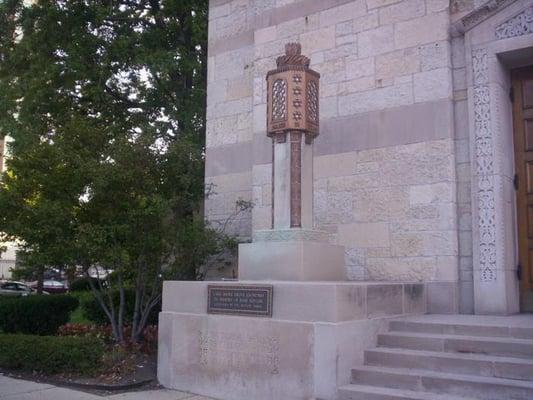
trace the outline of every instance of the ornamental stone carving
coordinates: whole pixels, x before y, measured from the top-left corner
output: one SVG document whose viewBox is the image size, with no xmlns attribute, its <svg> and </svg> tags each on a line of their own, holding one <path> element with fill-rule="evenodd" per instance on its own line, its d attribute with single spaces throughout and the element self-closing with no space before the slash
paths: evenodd
<svg viewBox="0 0 533 400">
<path fill-rule="evenodd" d="M 496 13 L 500 9 L 514 2 L 516 0 L 493 0 L 485 2 L 486 3 L 465 16 L 454 24 L 454 28 L 457 32 L 462 33 L 473 28 L 475 26 L 482 22 Z M 451 9 L 455 11 L 459 11 L 463 8 L 461 0 L 452 1 Z"/>
<path fill-rule="evenodd" d="M 486 49 L 476 49 L 472 53 L 474 87 L 473 89 L 475 149 L 475 164 L 477 183 L 477 203 L 478 213 L 480 281 L 496 281 L 496 220 L 494 182 L 494 151 L 493 136 L 491 128 L 490 101 L 490 95 L 488 71 L 488 53 Z"/>
<path fill-rule="evenodd" d="M 528 34 L 533 33 L 533 6 L 528 8 L 519 14 L 496 27 L 495 34 L 496 38 L 501 39 L 516 37 Z"/>
</svg>

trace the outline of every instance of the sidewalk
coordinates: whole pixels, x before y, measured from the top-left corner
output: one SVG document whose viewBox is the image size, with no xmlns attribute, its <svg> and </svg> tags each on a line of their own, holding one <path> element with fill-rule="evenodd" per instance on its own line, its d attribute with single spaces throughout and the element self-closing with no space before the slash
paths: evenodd
<svg viewBox="0 0 533 400">
<path fill-rule="evenodd" d="M 70 389 L 57 387 L 52 385 L 16 379 L 4 376 L 0 374 L 0 400 L 105 400 L 146 400 L 150 399 L 157 400 L 214 400 L 205 397 L 183 392 L 161 389 L 117 394 L 113 394 L 106 396 L 101 396 Z"/>
</svg>

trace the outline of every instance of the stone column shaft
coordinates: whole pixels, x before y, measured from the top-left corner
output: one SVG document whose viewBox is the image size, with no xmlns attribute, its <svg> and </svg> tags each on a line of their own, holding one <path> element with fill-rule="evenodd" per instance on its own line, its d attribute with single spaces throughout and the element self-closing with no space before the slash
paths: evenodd
<svg viewBox="0 0 533 400">
<path fill-rule="evenodd" d="M 287 134 L 281 133 L 273 136 L 273 178 L 272 229 L 285 229 L 294 228 L 313 229 L 313 179 L 312 175 L 313 167 L 313 145 L 305 140 L 303 132 L 292 131 Z"/>
</svg>

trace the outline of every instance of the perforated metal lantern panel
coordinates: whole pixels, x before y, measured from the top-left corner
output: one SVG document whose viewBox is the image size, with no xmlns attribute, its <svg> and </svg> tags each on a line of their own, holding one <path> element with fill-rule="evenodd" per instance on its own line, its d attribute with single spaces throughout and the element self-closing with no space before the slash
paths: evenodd
<svg viewBox="0 0 533 400">
<path fill-rule="evenodd" d="M 300 131 L 306 133 L 306 138 L 311 140 L 319 134 L 319 74 L 309 68 L 310 59 L 301 54 L 301 45 L 296 43 L 288 43 L 286 47 L 286 54 L 277 58 L 277 68 L 268 72 L 267 77 L 267 135 L 271 136 L 292 131 Z"/>
</svg>

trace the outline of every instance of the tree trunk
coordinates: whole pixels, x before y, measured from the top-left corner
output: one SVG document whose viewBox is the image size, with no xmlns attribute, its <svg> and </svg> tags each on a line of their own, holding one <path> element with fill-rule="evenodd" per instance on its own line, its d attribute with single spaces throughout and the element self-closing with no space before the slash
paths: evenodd
<svg viewBox="0 0 533 400">
<path fill-rule="evenodd" d="M 39 266 L 37 272 L 37 292 L 38 294 L 42 294 L 43 293 L 44 281 L 44 274 L 45 270 L 44 266 Z"/>
<path fill-rule="evenodd" d="M 125 294 L 122 275 L 120 271 L 118 273 L 119 299 L 118 322 L 119 339 L 121 344 L 125 344 L 124 331 L 124 320 L 125 302 L 126 302 L 125 298 Z"/>
<path fill-rule="evenodd" d="M 145 329 L 147 324 L 148 318 L 153 308 L 158 304 L 161 299 L 161 293 L 151 300 L 141 314 L 141 317 L 139 323 L 135 332 L 132 331 L 132 342 L 137 343 L 142 339 L 142 335 Z"/>
<path fill-rule="evenodd" d="M 143 299 L 143 288 L 145 284 L 143 274 L 143 267 L 142 263 L 138 262 L 137 265 L 137 276 L 135 290 L 135 299 L 134 310 L 132 320 L 132 325 L 131 336 L 130 338 L 132 342 L 137 343 L 138 339 L 136 333 L 138 329 L 138 325 L 140 317 L 140 311 Z"/>
<path fill-rule="evenodd" d="M 108 294 L 109 299 L 110 297 L 110 306 L 107 305 L 102 294 L 104 290 L 101 283 L 100 277 L 97 275 L 98 288 L 95 287 L 94 283 L 86 271 L 86 275 L 89 279 L 88 280 L 93 295 L 106 315 L 111 325 L 115 341 L 122 343 L 124 342 L 123 335 L 123 331 L 119 327 L 115 315 L 114 308 L 112 300 L 112 296 Z"/>
</svg>

